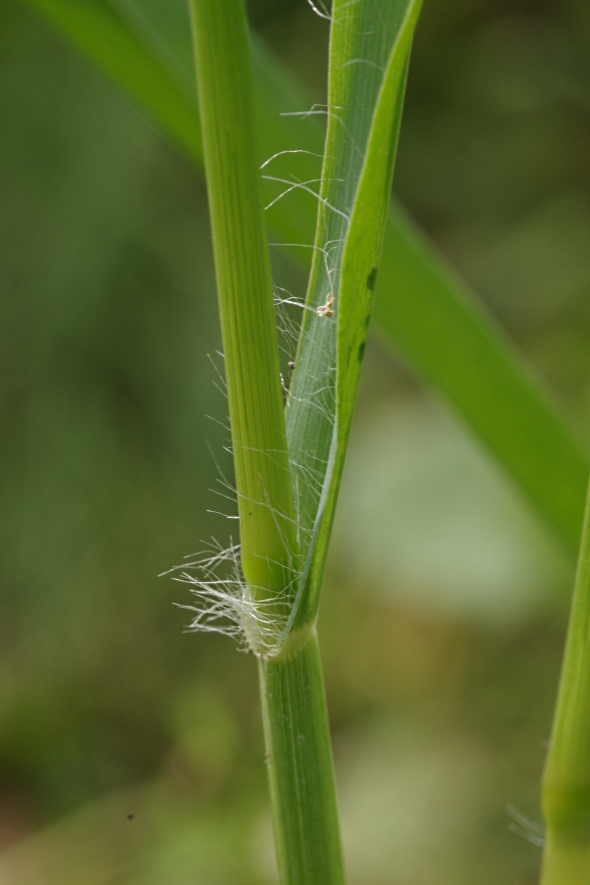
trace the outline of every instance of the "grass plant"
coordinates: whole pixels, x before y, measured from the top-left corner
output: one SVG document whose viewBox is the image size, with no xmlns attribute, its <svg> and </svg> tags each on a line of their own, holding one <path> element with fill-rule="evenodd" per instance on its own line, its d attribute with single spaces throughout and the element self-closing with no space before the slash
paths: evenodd
<svg viewBox="0 0 590 885">
<path fill-rule="evenodd" d="M 314 9 L 331 20 L 328 106 L 316 112 L 327 117 L 326 142 L 312 118 L 300 119 L 305 106 L 296 88 L 256 41 L 251 51 L 243 0 L 191 0 L 200 115 L 190 81 L 191 44 L 183 5 L 156 0 L 27 0 L 108 72 L 207 175 L 224 349 L 240 526 L 240 547 L 217 552 L 203 564 L 196 625 L 213 630 L 224 618 L 257 656 L 280 881 L 294 885 L 337 885 L 344 880 L 327 716 L 315 626 L 328 547 L 375 293 L 379 334 L 398 343 L 428 381 L 448 398 L 573 551 L 578 544 L 589 459 L 568 424 L 512 345 L 396 205 L 390 207 L 390 190 L 410 51 L 420 0 L 334 0 L 331 11 Z M 587 514 L 553 733 L 543 784 L 543 810 L 548 825 L 541 885 L 583 885 L 590 878 L 589 662 L 590 519 Z M 289 391 L 281 386 L 272 284 L 262 204 L 274 237 L 311 272 Z M 216 567 L 229 560 L 235 568 L 230 581 L 217 577 Z M 318 153 L 323 157 L 318 193 L 315 189 Z M 293 198 L 287 210 L 281 196 L 289 191 Z"/>
<path fill-rule="evenodd" d="M 287 430 L 283 424 L 278 355 L 269 264 L 259 190 L 248 38 L 243 0 L 191 0 L 203 140 L 223 334 L 240 525 L 243 592 L 253 611 L 242 616 L 245 637 L 258 658 L 277 856 L 281 879 L 284 883 L 341 883 L 343 875 L 328 725 L 315 627 L 326 555 L 367 335 L 382 243 L 411 41 L 420 4 L 414 2 L 394 4 L 385 12 L 380 2 L 335 2 L 332 9 L 328 118 L 312 269 L 293 374 L 286 402 Z M 379 40 L 370 39 L 370 23 L 380 20 Z"/>
</svg>

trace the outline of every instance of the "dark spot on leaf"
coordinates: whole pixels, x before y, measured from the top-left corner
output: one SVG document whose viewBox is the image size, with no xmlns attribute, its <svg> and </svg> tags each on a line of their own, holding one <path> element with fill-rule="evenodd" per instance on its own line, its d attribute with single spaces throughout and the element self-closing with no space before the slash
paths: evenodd
<svg viewBox="0 0 590 885">
<path fill-rule="evenodd" d="M 127 819 L 129 820 L 133 820 L 135 818 L 135 814 L 134 813 L 130 813 L 127 815 Z"/>
<path fill-rule="evenodd" d="M 377 279 L 378 269 L 376 266 L 370 272 L 367 278 L 367 287 L 370 291 L 374 291 Z"/>
<path fill-rule="evenodd" d="M 366 341 L 362 341 L 360 345 L 359 344 L 357 359 L 358 357 L 358 362 L 361 363 L 363 359 L 366 346 Z"/>
</svg>

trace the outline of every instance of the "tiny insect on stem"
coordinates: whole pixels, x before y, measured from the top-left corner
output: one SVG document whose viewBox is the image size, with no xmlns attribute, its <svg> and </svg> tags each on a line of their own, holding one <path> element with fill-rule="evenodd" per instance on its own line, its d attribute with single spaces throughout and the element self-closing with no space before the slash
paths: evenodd
<svg viewBox="0 0 590 885">
<path fill-rule="evenodd" d="M 316 315 L 323 317 L 332 317 L 334 313 L 333 307 L 335 298 L 331 292 L 327 298 L 326 303 L 320 306 L 316 309 Z"/>
</svg>

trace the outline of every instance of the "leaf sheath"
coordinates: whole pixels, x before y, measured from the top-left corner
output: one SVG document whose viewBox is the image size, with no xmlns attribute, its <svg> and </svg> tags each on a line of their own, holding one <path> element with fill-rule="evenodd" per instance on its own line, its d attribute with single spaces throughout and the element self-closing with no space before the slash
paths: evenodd
<svg viewBox="0 0 590 885">
<path fill-rule="evenodd" d="M 284 603 L 284 595 L 292 584 L 296 555 L 291 482 L 286 443 L 270 265 L 261 201 L 254 126 L 254 110 L 248 35 L 243 0 L 191 0 L 206 173 L 222 329 L 239 512 L 242 568 L 251 593 L 258 598 L 275 598 Z"/>
</svg>

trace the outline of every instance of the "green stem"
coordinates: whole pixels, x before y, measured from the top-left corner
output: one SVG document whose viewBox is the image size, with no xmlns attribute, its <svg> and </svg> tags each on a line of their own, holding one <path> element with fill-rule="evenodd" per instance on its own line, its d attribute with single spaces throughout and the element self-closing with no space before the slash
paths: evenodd
<svg viewBox="0 0 590 885">
<path fill-rule="evenodd" d="M 547 832 L 543 862 L 542 885 L 587 885 L 590 881 L 590 493 L 587 502 L 574 593 L 550 747 L 543 780 L 542 802 Z"/>
<path fill-rule="evenodd" d="M 344 880 L 330 740 L 317 638 L 315 628 L 309 628 L 291 635 L 279 657 L 260 659 L 259 670 L 275 839 L 281 885 L 343 885 Z"/>
<path fill-rule="evenodd" d="M 590 846 L 587 840 L 580 842 L 573 840 L 563 839 L 549 831 L 547 835 L 544 851 L 541 885 L 577 885 L 582 882 L 586 885 L 590 882 Z"/>
<path fill-rule="evenodd" d="M 269 255 L 263 217 L 254 123 L 255 117 L 248 31 L 243 0 L 191 0 L 191 5 L 204 153 L 223 339 L 239 511 L 242 568 L 252 596 L 261 599 L 284 599 L 286 591 L 293 588 L 297 554 L 290 470 L 288 461 Z"/>
</svg>

